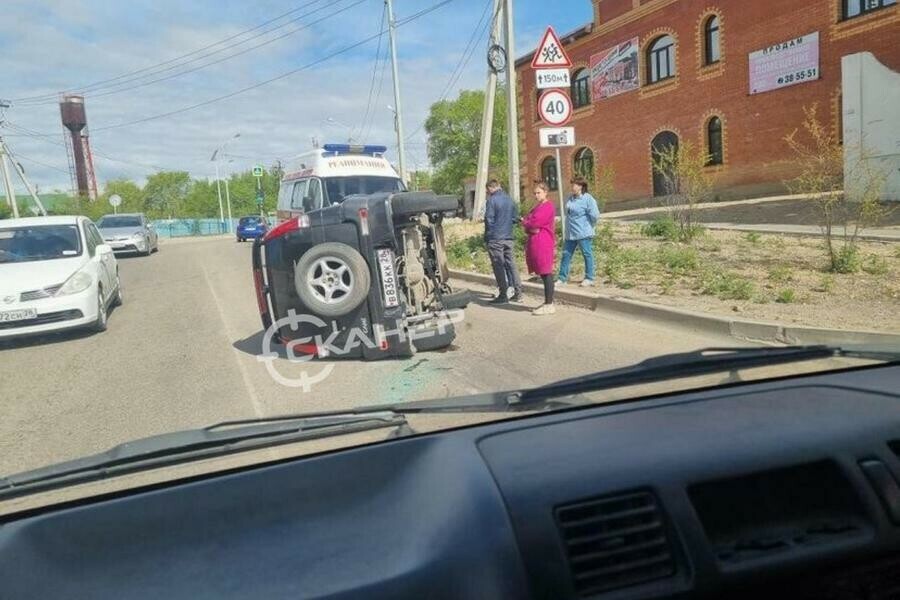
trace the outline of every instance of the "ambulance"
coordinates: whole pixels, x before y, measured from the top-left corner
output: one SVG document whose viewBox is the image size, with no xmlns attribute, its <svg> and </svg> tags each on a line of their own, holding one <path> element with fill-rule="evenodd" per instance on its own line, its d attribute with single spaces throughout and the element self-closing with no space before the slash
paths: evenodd
<svg viewBox="0 0 900 600">
<path fill-rule="evenodd" d="M 383 157 L 387 147 L 376 145 L 325 144 L 324 146 L 295 157 L 288 166 L 280 185 L 277 207 L 277 220 L 281 222 L 297 216 L 340 203 L 348 196 L 358 194 L 388 193 L 405 191 L 404 183 L 389 161 Z"/>
</svg>

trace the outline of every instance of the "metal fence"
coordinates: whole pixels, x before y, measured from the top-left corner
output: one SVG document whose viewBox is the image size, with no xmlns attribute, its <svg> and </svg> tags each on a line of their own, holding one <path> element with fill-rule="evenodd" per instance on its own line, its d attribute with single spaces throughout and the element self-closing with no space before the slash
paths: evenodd
<svg viewBox="0 0 900 600">
<path fill-rule="evenodd" d="M 218 235 L 234 232 L 234 225 L 227 220 L 221 221 L 217 219 L 160 219 L 153 221 L 156 231 L 160 237 L 169 238 L 195 236 Z"/>
</svg>

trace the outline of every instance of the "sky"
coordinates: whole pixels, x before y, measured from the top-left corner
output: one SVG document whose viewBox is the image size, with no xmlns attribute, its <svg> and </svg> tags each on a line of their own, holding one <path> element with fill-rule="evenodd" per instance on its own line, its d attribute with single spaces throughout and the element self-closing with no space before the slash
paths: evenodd
<svg viewBox="0 0 900 600">
<path fill-rule="evenodd" d="M 396 159 L 392 106 L 394 102 L 390 65 L 375 55 L 387 56 L 387 34 L 379 40 L 384 0 L 134 0 L 4 0 L 4 17 L 0 22 L 0 98 L 13 102 L 1 115 L 0 133 L 41 193 L 71 188 L 58 104 L 59 91 L 84 92 L 98 184 L 125 177 L 141 182 L 156 170 L 187 170 L 195 178 L 213 177 L 212 152 L 227 141 L 218 164 L 223 174 L 261 164 L 268 166 L 310 149 L 314 136 L 322 142 L 354 140 L 390 146 L 389 157 Z M 428 167 L 424 123 L 430 104 L 463 89 L 484 89 L 490 0 L 453 0 L 397 29 L 399 75 L 409 169 Z M 533 50 L 547 24 L 563 34 L 592 20 L 591 0 L 555 0 L 551 16 L 539 2 L 518 0 L 514 4 L 516 56 Z M 444 0 L 394 0 L 395 19 L 399 22 Z M 195 105 L 201 106 L 159 118 L 154 117 Z M 463 54 L 471 38 L 473 52 Z"/>
</svg>

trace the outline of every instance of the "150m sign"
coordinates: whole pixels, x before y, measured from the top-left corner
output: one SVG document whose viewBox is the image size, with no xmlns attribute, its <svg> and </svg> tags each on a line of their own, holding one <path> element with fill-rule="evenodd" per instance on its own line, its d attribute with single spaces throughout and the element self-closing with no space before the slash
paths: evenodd
<svg viewBox="0 0 900 600">
<path fill-rule="evenodd" d="M 567 92 L 557 89 L 553 89 L 545 92 L 540 96 L 539 101 L 538 110 L 540 118 L 548 125 L 557 127 L 567 124 L 572 115 L 572 102 Z"/>
</svg>

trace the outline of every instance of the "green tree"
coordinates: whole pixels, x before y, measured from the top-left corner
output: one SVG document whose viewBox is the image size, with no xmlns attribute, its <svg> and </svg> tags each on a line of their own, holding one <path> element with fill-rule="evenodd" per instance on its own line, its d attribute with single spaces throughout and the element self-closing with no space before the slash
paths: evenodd
<svg viewBox="0 0 900 600">
<path fill-rule="evenodd" d="M 180 211 L 193 183 L 188 173 L 183 171 L 162 171 L 149 176 L 143 189 L 144 205 L 145 212 L 152 218 L 171 218 L 175 216 L 180 216 Z"/>
<path fill-rule="evenodd" d="M 432 105 L 424 127 L 429 137 L 428 152 L 430 161 L 434 167 L 431 183 L 435 193 L 462 193 L 465 179 L 475 176 L 476 172 L 485 92 L 474 90 L 463 90 L 455 100 L 443 100 Z M 490 156 L 490 170 L 500 178 L 506 173 L 507 161 L 506 141 L 507 137 L 505 92 L 498 88 L 495 100 L 494 122 Z"/>
<path fill-rule="evenodd" d="M 108 212 L 113 212 L 113 208 L 109 204 L 109 198 L 113 195 L 117 195 L 122 199 L 122 203 L 118 208 L 118 212 L 127 213 L 144 211 L 144 196 L 140 187 L 131 180 L 123 179 L 114 179 L 106 182 L 104 192 L 98 199 L 97 203 L 101 211 Z"/>
</svg>

